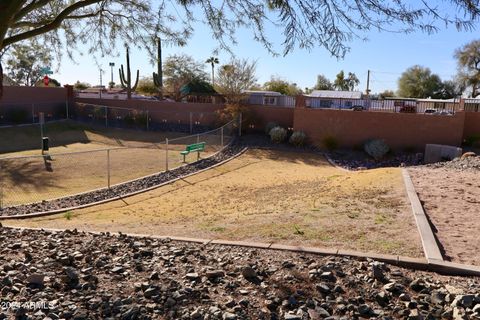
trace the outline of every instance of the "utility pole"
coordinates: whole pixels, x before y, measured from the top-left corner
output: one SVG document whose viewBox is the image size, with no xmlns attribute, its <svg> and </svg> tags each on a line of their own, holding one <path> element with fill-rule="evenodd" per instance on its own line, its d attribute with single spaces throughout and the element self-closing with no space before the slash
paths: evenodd
<svg viewBox="0 0 480 320">
<path fill-rule="evenodd" d="M 368 99 L 370 92 L 371 91 L 369 86 L 370 82 L 370 70 L 368 70 L 367 75 L 367 82 L 366 95 Z"/>
<path fill-rule="evenodd" d="M 114 62 L 110 62 L 109 65 L 111 68 L 111 80 L 110 85 L 112 89 L 113 87 L 113 68 L 115 65 L 115 63 Z"/>
<path fill-rule="evenodd" d="M 100 83 L 99 94 L 99 98 L 102 99 L 102 75 L 103 70 L 100 67 Z"/>
</svg>

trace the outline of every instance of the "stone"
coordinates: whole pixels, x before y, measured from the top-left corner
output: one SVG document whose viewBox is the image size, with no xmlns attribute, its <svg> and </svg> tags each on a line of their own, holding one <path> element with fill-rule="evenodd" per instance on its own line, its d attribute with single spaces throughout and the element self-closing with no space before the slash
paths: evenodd
<svg viewBox="0 0 480 320">
<path fill-rule="evenodd" d="M 374 280 L 382 281 L 382 283 L 385 279 L 385 276 L 383 270 L 384 264 L 379 262 L 376 262 L 376 261 L 372 264 L 371 268 L 372 272 L 372 278 L 376 279 Z"/>
<path fill-rule="evenodd" d="M 222 270 L 215 270 L 211 271 L 207 271 L 205 274 L 205 276 L 209 279 L 213 279 L 220 278 L 225 276 L 225 272 Z"/>
<path fill-rule="evenodd" d="M 248 280 L 255 279 L 257 278 L 257 274 L 255 270 L 252 267 L 248 266 L 244 266 L 241 271 L 243 277 Z"/>
<path fill-rule="evenodd" d="M 316 285 L 316 289 L 320 292 L 324 293 L 325 294 L 329 294 L 331 291 L 330 287 L 327 284 L 323 283 L 319 283 Z"/>
<path fill-rule="evenodd" d="M 199 278 L 199 274 L 194 272 L 190 273 L 187 273 L 186 276 L 187 279 L 190 280 L 194 281 L 198 279 Z"/>
<path fill-rule="evenodd" d="M 26 282 L 30 285 L 38 286 L 39 287 L 43 287 L 44 285 L 45 274 L 34 273 L 27 277 Z"/>
<path fill-rule="evenodd" d="M 469 308 L 473 306 L 473 303 L 475 299 L 475 296 L 473 295 L 457 295 L 451 304 L 452 307 L 458 307 Z"/>
<path fill-rule="evenodd" d="M 463 160 L 470 157 L 475 157 L 477 156 L 475 152 L 466 152 L 462 154 L 461 159 L 462 160 Z"/>
<path fill-rule="evenodd" d="M 222 317 L 223 320 L 235 320 L 237 319 L 237 315 L 229 312 L 225 312 Z"/>
</svg>

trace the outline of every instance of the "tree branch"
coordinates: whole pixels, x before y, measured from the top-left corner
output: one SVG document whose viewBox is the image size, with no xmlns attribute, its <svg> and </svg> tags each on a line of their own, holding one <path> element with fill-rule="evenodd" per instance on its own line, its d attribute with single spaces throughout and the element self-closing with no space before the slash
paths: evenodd
<svg viewBox="0 0 480 320">
<path fill-rule="evenodd" d="M 46 33 L 55 29 L 59 27 L 64 20 L 68 19 L 69 15 L 76 10 L 98 3 L 103 2 L 103 0 L 84 0 L 75 3 L 69 6 L 62 11 L 54 20 L 47 24 L 32 30 L 26 31 L 22 33 L 14 35 L 10 37 L 5 39 L 2 44 L 2 48 L 17 42 Z"/>
</svg>

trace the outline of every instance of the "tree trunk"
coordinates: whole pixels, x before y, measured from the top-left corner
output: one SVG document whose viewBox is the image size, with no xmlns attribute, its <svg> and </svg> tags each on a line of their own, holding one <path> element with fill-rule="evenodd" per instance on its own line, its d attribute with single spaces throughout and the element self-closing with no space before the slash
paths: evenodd
<svg viewBox="0 0 480 320">
<path fill-rule="evenodd" d="M 0 101 L 2 101 L 3 93 L 3 70 L 1 60 L 1 56 L 0 59 Z"/>
</svg>

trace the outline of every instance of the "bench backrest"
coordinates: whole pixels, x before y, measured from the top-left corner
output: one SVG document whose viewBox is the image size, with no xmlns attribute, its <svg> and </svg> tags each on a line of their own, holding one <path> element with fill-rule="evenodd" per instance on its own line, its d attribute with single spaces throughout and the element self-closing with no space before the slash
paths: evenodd
<svg viewBox="0 0 480 320">
<path fill-rule="evenodd" d="M 186 146 L 186 151 L 196 151 L 198 150 L 203 151 L 205 147 L 205 142 L 198 142 L 200 143 L 196 143 L 189 145 Z"/>
</svg>

